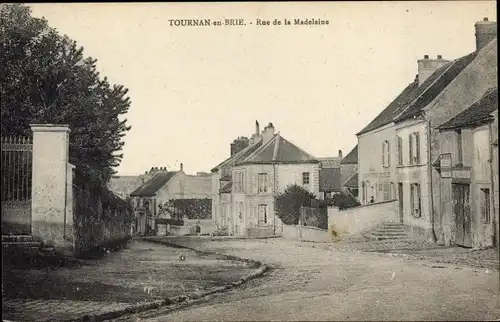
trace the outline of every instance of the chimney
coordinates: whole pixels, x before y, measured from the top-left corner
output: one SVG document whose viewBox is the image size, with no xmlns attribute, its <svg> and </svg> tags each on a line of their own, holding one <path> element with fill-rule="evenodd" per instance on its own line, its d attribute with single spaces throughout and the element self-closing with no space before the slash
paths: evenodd
<svg viewBox="0 0 500 322">
<path fill-rule="evenodd" d="M 233 141 L 230 146 L 230 155 L 232 156 L 237 153 L 246 148 L 249 144 L 249 139 L 245 137 L 239 137 Z"/>
<path fill-rule="evenodd" d="M 183 172 L 183 163 L 180 163 L 180 171 Z"/>
<path fill-rule="evenodd" d="M 429 77 L 437 70 L 451 61 L 442 58 L 442 55 L 437 55 L 437 59 L 430 59 L 428 55 L 424 55 L 424 58 L 417 61 L 418 67 L 418 73 L 417 77 L 418 77 L 419 86 Z"/>
<path fill-rule="evenodd" d="M 272 123 L 270 122 L 265 128 L 262 132 L 262 144 L 265 144 L 270 141 L 273 137 L 275 133 L 275 129 Z"/>
<path fill-rule="evenodd" d="M 339 150 L 338 153 L 338 157 L 341 158 L 343 157 L 342 150 Z"/>
<path fill-rule="evenodd" d="M 490 22 L 486 16 L 483 20 L 475 23 L 476 50 L 477 51 L 481 50 L 485 46 L 495 38 L 497 37 L 497 22 Z"/>
<path fill-rule="evenodd" d="M 255 133 L 257 136 L 260 132 L 260 128 L 259 123 L 256 119 L 255 126 Z"/>
</svg>

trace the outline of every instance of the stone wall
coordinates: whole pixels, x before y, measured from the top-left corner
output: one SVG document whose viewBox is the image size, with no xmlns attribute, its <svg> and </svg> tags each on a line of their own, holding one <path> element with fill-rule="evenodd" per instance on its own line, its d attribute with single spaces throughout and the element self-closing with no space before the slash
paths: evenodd
<svg viewBox="0 0 500 322">
<path fill-rule="evenodd" d="M 345 210 L 340 210 L 336 207 L 328 207 L 328 226 L 333 228 L 337 233 L 344 234 L 360 234 L 378 226 L 384 222 L 399 222 L 398 211 L 398 201 L 388 201 L 390 202 L 377 203 L 356 207 Z"/>
<path fill-rule="evenodd" d="M 295 225 L 284 225 L 283 230 L 283 238 L 291 240 L 295 240 L 311 242 L 329 242 L 333 240 L 327 230 L 321 229 L 315 227 Z"/>
</svg>

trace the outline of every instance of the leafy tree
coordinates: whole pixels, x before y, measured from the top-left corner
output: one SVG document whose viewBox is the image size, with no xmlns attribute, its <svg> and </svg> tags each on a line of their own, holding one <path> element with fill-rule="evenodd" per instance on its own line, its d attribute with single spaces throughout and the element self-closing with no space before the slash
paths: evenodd
<svg viewBox="0 0 500 322">
<path fill-rule="evenodd" d="M 0 98 L 2 125 L 1 135 L 30 135 L 30 123 L 40 123 L 69 124 L 71 129 L 70 138 L 70 160 L 77 168 L 77 182 L 87 182 L 94 186 L 103 186 L 115 172 L 113 168 L 118 166 L 123 156 L 120 152 L 124 144 L 122 138 L 130 128 L 121 117 L 126 114 L 131 103 L 127 96 L 128 90 L 121 85 L 111 85 L 106 77 L 101 78 L 96 69 L 97 60 L 83 55 L 83 48 L 66 36 L 62 36 L 43 19 L 31 17 L 31 9 L 21 4 L 5 4 L 0 7 L 0 65 L 3 69 L 0 75 Z"/>
<path fill-rule="evenodd" d="M 284 224 L 290 225 L 294 225 L 298 224 L 299 219 L 300 215 L 300 208 L 303 206 L 307 206 L 307 207 L 311 205 L 311 200 L 316 199 L 315 195 L 302 187 L 297 185 L 289 185 L 283 192 L 276 195 L 274 199 L 274 209 L 275 213 L 281 220 Z"/>
</svg>

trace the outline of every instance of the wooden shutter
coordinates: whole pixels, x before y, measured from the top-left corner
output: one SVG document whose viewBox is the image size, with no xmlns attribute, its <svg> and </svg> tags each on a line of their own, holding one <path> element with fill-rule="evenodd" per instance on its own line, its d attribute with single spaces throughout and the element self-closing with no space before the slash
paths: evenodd
<svg viewBox="0 0 500 322">
<path fill-rule="evenodd" d="M 385 141 L 383 141 L 382 144 L 382 166 L 384 167 L 386 166 L 385 159 Z"/>
<path fill-rule="evenodd" d="M 416 163 L 419 164 L 420 164 L 420 146 L 419 133 L 415 133 L 416 147 Z"/>
<path fill-rule="evenodd" d="M 403 157 L 402 152 L 402 139 L 399 135 L 397 138 L 397 145 L 398 161 L 398 165 L 402 165 L 403 162 L 402 161 Z"/>
<path fill-rule="evenodd" d="M 410 164 L 413 164 L 413 136 L 411 133 L 409 136 L 409 152 Z"/>
<path fill-rule="evenodd" d="M 387 142 L 387 165 L 389 168 L 391 164 L 390 162 L 391 158 L 390 155 L 391 157 L 390 150 L 390 145 L 389 141 L 385 141 Z"/>
</svg>

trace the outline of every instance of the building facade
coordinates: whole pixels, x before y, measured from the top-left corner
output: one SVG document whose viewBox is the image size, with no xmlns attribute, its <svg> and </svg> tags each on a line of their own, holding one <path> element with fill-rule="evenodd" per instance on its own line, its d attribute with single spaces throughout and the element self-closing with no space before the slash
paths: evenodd
<svg viewBox="0 0 500 322">
<path fill-rule="evenodd" d="M 264 236 L 282 233 L 282 224 L 274 212 L 274 196 L 290 185 L 297 184 L 319 196 L 319 161 L 274 131 L 274 127 L 271 123 L 260 133 L 257 126 L 256 132 L 250 140 L 249 146 L 222 163 L 213 170 L 213 188 L 215 208 L 214 217 L 218 226 L 227 229 L 229 234 L 241 236 Z"/>
<path fill-rule="evenodd" d="M 172 199 L 212 199 L 211 190 L 212 186 L 211 177 L 205 174 L 197 175 L 189 175 L 184 173 L 182 163 L 179 171 L 169 171 L 165 168 L 157 169 L 153 169 L 153 176 L 147 180 L 140 186 L 130 194 L 132 206 L 136 215 L 137 222 L 136 225 L 136 230 L 140 235 L 149 234 L 153 234 L 156 230 L 156 219 L 160 218 L 160 205 Z M 161 217 L 168 218 L 168 214 Z"/>
<path fill-rule="evenodd" d="M 494 246 L 498 239 L 496 230 L 498 219 L 495 215 L 495 186 L 493 165 L 494 161 L 492 140 L 494 133 L 494 123 L 495 117 L 491 114 L 498 109 L 498 89 L 493 89 L 485 94 L 482 98 L 460 114 L 438 127 L 440 134 L 439 140 L 441 152 L 439 160 L 439 165 L 435 168 L 441 175 L 440 188 L 442 216 L 441 222 L 446 241 L 451 244 L 460 245 L 466 247 L 485 247 Z"/>
<path fill-rule="evenodd" d="M 440 177 L 433 165 L 439 156 L 439 134 L 435 127 L 462 112 L 494 86 L 497 82 L 496 43 L 496 22 L 485 21 L 476 24 L 476 42 L 478 46 L 474 52 L 450 62 L 439 56 L 433 60 L 426 54 L 423 59 L 418 61 L 418 73 L 415 80 L 376 118 L 358 134 L 360 201 L 365 204 L 371 201 L 371 195 L 375 202 L 398 198 L 400 221 L 408 226 L 416 235 L 444 242 L 450 239 L 444 237 L 441 220 Z M 380 155 L 380 162 L 372 156 Z"/>
</svg>

